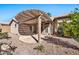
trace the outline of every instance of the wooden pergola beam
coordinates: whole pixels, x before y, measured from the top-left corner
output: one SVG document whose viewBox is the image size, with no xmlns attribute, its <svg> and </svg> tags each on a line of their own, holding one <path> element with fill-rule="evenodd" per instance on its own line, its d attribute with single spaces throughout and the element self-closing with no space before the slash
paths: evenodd
<svg viewBox="0 0 79 59">
<path fill-rule="evenodd" d="M 25 12 L 24 10 L 23 14 L 26 15 L 30 17 L 34 17 L 34 15 L 30 13 L 32 12 L 29 11 Z"/>
<path fill-rule="evenodd" d="M 22 21 L 23 22 L 29 21 L 32 20 L 37 19 L 40 15 L 33 17 L 29 19 Z"/>
<path fill-rule="evenodd" d="M 27 21 L 33 20 L 38 18 L 40 15 L 34 16 L 36 17 L 32 17 L 28 19 L 27 19 L 28 18 L 22 15 L 20 15 L 24 17 L 21 19 L 26 19 L 22 21 L 19 23 L 25 23 Z M 20 17 L 19 19 L 21 20 Z"/>
</svg>

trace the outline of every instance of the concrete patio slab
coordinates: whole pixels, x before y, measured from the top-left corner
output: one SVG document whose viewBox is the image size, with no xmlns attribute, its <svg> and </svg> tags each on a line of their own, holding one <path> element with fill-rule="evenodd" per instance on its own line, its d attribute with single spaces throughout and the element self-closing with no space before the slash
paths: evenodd
<svg viewBox="0 0 79 59">
<path fill-rule="evenodd" d="M 20 41 L 27 43 L 37 43 L 38 41 L 38 34 L 34 35 L 30 35 L 24 36 L 20 35 L 19 38 Z M 43 36 L 45 35 L 41 35 L 41 38 L 45 37 Z M 44 40 L 41 39 L 40 41 L 42 42 Z"/>
</svg>

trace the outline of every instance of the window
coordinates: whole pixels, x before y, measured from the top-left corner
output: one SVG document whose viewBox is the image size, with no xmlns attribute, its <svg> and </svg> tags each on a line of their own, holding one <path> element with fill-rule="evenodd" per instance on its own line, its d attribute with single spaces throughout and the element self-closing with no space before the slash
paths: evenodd
<svg viewBox="0 0 79 59">
<path fill-rule="evenodd" d="M 32 31 L 32 26 L 30 26 L 30 31 Z"/>
<path fill-rule="evenodd" d="M 17 26 L 17 24 L 15 24 L 15 29 Z"/>
<path fill-rule="evenodd" d="M 0 29 L 0 32 L 2 32 L 2 29 Z"/>
<path fill-rule="evenodd" d="M 35 33 L 35 28 L 34 30 L 35 27 L 34 26 L 30 26 L 30 31 L 33 33 Z"/>
</svg>

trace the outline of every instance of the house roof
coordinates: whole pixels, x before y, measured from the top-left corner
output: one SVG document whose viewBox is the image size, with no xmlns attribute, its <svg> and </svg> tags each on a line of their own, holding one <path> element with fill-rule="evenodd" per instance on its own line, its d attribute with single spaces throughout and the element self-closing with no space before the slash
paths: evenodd
<svg viewBox="0 0 79 59">
<path fill-rule="evenodd" d="M 63 15 L 54 17 L 54 19 L 58 19 L 69 18 L 69 14 L 65 14 L 67 15 Z"/>
<path fill-rule="evenodd" d="M 10 21 L 9 25 L 13 24 L 11 23 L 13 22 L 18 23 L 14 18 Z"/>
</svg>

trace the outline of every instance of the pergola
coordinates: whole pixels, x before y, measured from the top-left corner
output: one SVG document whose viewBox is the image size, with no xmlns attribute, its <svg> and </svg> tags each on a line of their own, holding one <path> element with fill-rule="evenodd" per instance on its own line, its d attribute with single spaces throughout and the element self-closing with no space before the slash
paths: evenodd
<svg viewBox="0 0 79 59">
<path fill-rule="evenodd" d="M 49 23 L 53 20 L 51 20 L 49 15 L 43 11 L 34 9 L 29 9 L 31 10 L 28 10 L 21 12 L 15 17 L 19 24 L 24 23 L 28 24 L 32 24 L 37 23 L 38 25 L 37 24 L 38 28 L 38 42 L 40 42 L 41 38 L 41 25 L 44 21 L 44 23 L 48 23 L 49 21 Z"/>
</svg>

